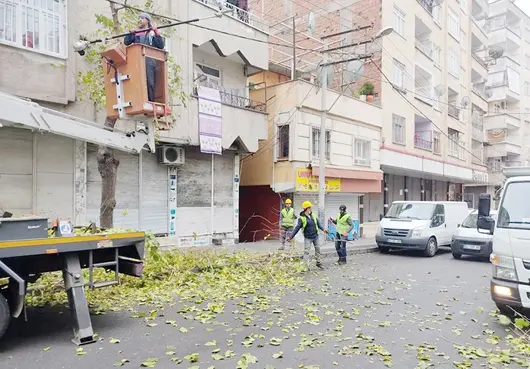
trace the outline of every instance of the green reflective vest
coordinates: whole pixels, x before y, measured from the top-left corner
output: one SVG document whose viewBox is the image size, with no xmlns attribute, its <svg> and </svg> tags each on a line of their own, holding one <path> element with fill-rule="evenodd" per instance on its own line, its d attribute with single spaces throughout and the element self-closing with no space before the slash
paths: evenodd
<svg viewBox="0 0 530 369">
<path fill-rule="evenodd" d="M 282 217 L 282 221 L 281 225 L 284 227 L 293 227 L 294 225 L 295 213 L 293 208 L 285 208 L 281 210 Z"/>
<path fill-rule="evenodd" d="M 344 214 L 341 218 L 341 216 L 340 212 L 336 219 L 337 224 L 336 225 L 336 229 L 337 233 L 341 234 L 341 235 L 349 231 L 350 227 L 350 226 L 347 221 L 350 219 L 350 215 L 348 213 Z"/>
<path fill-rule="evenodd" d="M 304 231 L 307 225 L 307 217 L 305 216 L 301 216 L 300 219 L 302 223 L 302 228 Z M 318 223 L 318 221 L 317 216 L 313 213 L 311 213 L 311 215 L 315 224 L 316 230 L 317 228 L 317 233 L 319 232 Z"/>
</svg>

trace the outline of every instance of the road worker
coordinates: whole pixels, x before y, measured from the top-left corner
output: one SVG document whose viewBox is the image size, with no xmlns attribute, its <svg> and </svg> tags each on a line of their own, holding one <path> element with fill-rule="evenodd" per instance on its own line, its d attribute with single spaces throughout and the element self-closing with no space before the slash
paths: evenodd
<svg viewBox="0 0 530 369">
<path fill-rule="evenodd" d="M 315 250 L 316 267 L 323 269 L 322 259 L 318 229 L 325 233 L 329 232 L 321 224 L 317 217 L 312 211 L 312 205 L 310 201 L 304 201 L 302 205 L 303 210 L 300 214 L 300 217 L 296 226 L 289 236 L 288 241 L 294 238 L 300 229 L 303 229 L 304 239 L 304 254 L 303 258 L 309 266 L 309 253 L 312 244 Z"/>
<path fill-rule="evenodd" d="M 346 243 L 348 235 L 353 228 L 353 221 L 350 215 L 345 211 L 347 210 L 345 205 L 341 205 L 339 208 L 339 213 L 336 219 L 330 218 L 330 219 L 336 226 L 336 240 L 335 245 L 338 256 L 339 257 L 338 264 L 346 264 L 346 259 L 347 255 L 346 248 Z"/>
<path fill-rule="evenodd" d="M 285 207 L 281 210 L 280 215 L 280 232 L 281 246 L 279 250 L 285 250 L 285 242 L 289 235 L 292 231 L 294 226 L 294 222 L 297 217 L 293 208 L 291 199 L 285 199 Z M 294 246 L 294 241 L 292 241 L 290 246 Z"/>
</svg>

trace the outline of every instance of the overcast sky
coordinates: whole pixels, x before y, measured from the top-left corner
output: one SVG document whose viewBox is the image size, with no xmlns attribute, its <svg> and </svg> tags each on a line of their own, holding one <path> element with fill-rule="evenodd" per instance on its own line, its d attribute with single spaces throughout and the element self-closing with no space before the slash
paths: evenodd
<svg viewBox="0 0 530 369">
<path fill-rule="evenodd" d="M 515 2 L 518 7 L 524 11 L 529 17 L 530 15 L 530 0 L 516 0 Z"/>
</svg>

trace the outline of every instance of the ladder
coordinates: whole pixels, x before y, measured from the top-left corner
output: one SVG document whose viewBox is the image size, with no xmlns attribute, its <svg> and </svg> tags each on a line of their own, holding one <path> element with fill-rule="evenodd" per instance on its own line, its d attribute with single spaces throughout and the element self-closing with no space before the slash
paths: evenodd
<svg viewBox="0 0 530 369">
<path fill-rule="evenodd" d="M 119 268 L 119 261 L 121 257 L 119 255 L 119 248 L 114 248 L 114 260 L 106 262 L 98 263 L 94 263 L 93 256 L 93 250 L 89 250 L 89 266 L 88 264 L 89 272 L 89 279 L 88 284 L 91 289 L 106 287 L 116 285 L 120 283 Z M 115 273 L 114 279 L 110 281 L 94 282 L 94 268 L 114 269 Z"/>
</svg>

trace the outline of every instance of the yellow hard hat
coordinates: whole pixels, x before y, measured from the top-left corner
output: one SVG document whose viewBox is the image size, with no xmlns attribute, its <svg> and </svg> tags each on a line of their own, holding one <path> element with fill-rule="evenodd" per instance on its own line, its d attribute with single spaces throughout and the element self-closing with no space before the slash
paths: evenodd
<svg viewBox="0 0 530 369">
<path fill-rule="evenodd" d="M 285 202 L 285 204 L 292 204 L 292 203 L 291 199 L 286 199 Z"/>
<path fill-rule="evenodd" d="M 312 203 L 309 201 L 304 201 L 302 204 L 302 208 L 305 209 L 310 208 L 312 207 Z"/>
</svg>

